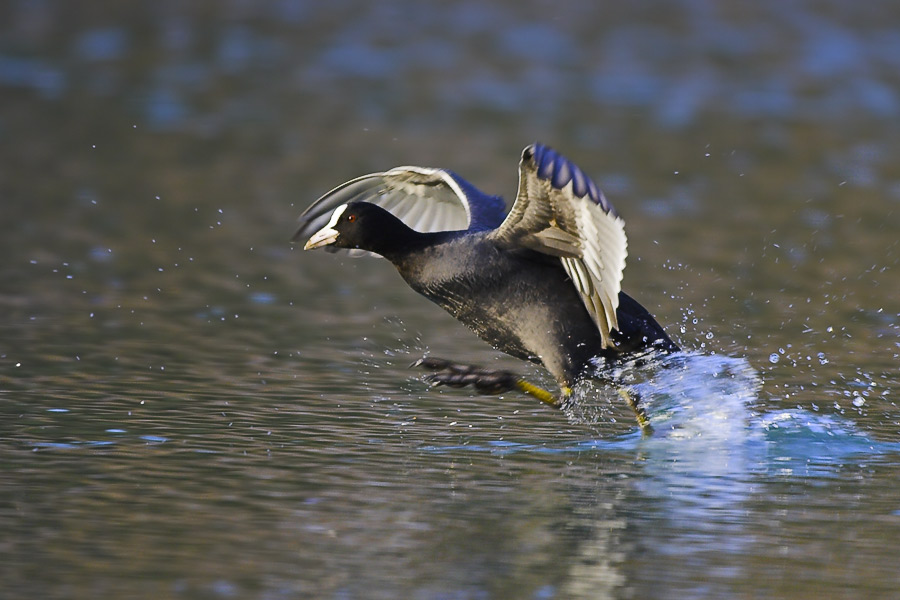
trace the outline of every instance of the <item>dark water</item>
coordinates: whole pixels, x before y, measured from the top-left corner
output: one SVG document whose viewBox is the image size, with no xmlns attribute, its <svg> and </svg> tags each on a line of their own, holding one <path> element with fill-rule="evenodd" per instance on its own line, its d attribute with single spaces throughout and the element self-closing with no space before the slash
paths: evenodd
<svg viewBox="0 0 900 600">
<path fill-rule="evenodd" d="M 21 0 L 0 4 L 0 593 L 8 598 L 534 598 L 893 598 L 900 594 L 900 409 L 897 405 L 900 304 L 900 8 L 891 2 L 642 2 L 635 5 L 533 2 L 77 2 Z M 598 385 L 582 389 L 578 405 L 563 413 L 516 395 L 494 398 L 428 388 L 406 365 L 426 353 L 518 370 L 550 386 L 543 372 L 496 353 L 403 285 L 388 264 L 299 251 L 288 243 L 296 215 L 319 194 L 353 176 L 405 163 L 450 167 L 492 193 L 514 193 L 518 152 L 535 138 L 553 145 L 589 171 L 626 219 L 631 245 L 624 287 L 650 308 L 689 352 L 658 365 L 622 373 L 645 399 L 657 434 L 643 440 L 615 392 Z"/>
</svg>

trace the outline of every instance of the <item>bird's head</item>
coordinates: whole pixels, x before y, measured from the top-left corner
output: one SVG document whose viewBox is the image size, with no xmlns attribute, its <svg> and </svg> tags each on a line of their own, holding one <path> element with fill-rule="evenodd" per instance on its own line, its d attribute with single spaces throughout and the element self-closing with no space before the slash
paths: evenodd
<svg viewBox="0 0 900 600">
<path fill-rule="evenodd" d="M 336 248 L 355 249 L 365 250 L 381 254 L 395 243 L 398 237 L 410 231 L 401 221 L 386 210 L 376 205 L 365 202 L 353 202 L 336 207 L 327 224 L 311 236 L 303 247 L 307 250 L 329 246 Z"/>
</svg>

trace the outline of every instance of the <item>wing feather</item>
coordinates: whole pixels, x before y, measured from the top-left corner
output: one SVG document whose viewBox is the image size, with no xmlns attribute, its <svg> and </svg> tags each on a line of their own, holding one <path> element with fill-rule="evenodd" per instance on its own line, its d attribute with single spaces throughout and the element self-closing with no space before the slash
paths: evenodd
<svg viewBox="0 0 900 600">
<path fill-rule="evenodd" d="M 627 241 L 622 220 L 594 183 L 579 167 L 548 147 L 536 144 L 523 150 L 517 197 L 506 219 L 492 235 L 500 243 L 515 246 L 521 245 L 546 254 L 560 257 L 563 266 L 600 332 L 604 347 L 613 347 L 610 331 L 619 328 L 616 313 L 627 252 Z"/>
<path fill-rule="evenodd" d="M 382 172 L 362 176 L 347 182 L 328 192 L 311 205 L 300 217 L 294 240 L 305 240 L 326 225 L 335 209 L 350 202 L 364 201 L 378 205 L 390 212 L 416 231 L 425 232 L 464 230 L 482 230 L 496 228 L 503 220 L 506 206 L 501 198 L 485 194 L 452 172 L 442 169 L 405 166 Z M 348 253 L 353 256 L 374 254 L 356 250 Z M 334 251 L 349 252 L 332 248 L 325 248 Z"/>
</svg>

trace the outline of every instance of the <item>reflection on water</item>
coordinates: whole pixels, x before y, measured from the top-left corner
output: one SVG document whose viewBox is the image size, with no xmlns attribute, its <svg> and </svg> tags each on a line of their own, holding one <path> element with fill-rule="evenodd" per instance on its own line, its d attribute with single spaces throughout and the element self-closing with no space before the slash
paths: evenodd
<svg viewBox="0 0 900 600">
<path fill-rule="evenodd" d="M 820 487 L 829 479 L 840 480 L 849 464 L 895 464 L 900 453 L 900 442 L 877 441 L 832 416 L 797 410 L 759 413 L 759 378 L 745 360 L 691 353 L 668 356 L 650 365 L 628 366 L 617 375 L 631 382 L 631 391 L 641 396 L 655 430 L 651 437 L 633 431 L 612 437 L 556 443 L 520 443 L 492 441 L 482 445 L 427 446 L 422 449 L 443 454 L 487 453 L 504 457 L 517 454 L 565 456 L 570 460 L 582 456 L 629 457 L 632 469 L 617 474 L 614 468 L 601 477 L 620 482 L 614 493 L 608 484 L 579 496 L 558 517 L 566 521 L 566 530 L 577 531 L 559 585 L 543 590 L 552 597 L 591 598 L 616 597 L 616 592 L 629 578 L 626 574 L 643 546 L 652 546 L 654 553 L 706 574 L 700 579 L 668 572 L 655 583 L 659 589 L 690 596 L 720 596 L 728 594 L 733 576 L 745 568 L 742 558 L 760 551 L 754 540 L 758 526 L 746 517 L 762 502 L 771 502 L 765 490 L 781 481 Z M 602 401 L 609 390 L 581 388 L 576 405 L 569 408 L 569 418 L 575 422 L 598 418 L 598 412 L 586 410 L 585 404 Z M 656 563 L 642 577 L 652 581 Z M 723 556 L 733 565 L 723 569 Z"/>
<path fill-rule="evenodd" d="M 885 1 L 852 4 L 762 1 L 742 6 L 697 1 L 622 3 L 467 2 L 75 3 L 22 0 L 0 5 L 0 498 L 0 575 L 4 597 L 370 598 L 895 598 L 900 582 L 893 549 L 900 534 L 898 376 L 900 352 L 900 227 L 898 5 Z M 406 163 L 452 168 L 489 193 L 514 194 L 518 151 L 536 139 L 559 148 L 591 174 L 627 221 L 630 253 L 624 288 L 654 312 L 688 352 L 619 374 L 645 405 L 657 432 L 644 439 L 614 388 L 597 383 L 580 389 L 579 402 L 560 413 L 518 394 L 495 398 L 429 387 L 407 365 L 426 353 L 515 370 L 550 386 L 546 373 L 496 353 L 402 283 L 389 264 L 305 254 L 287 244 L 297 214 L 336 181 Z"/>
</svg>

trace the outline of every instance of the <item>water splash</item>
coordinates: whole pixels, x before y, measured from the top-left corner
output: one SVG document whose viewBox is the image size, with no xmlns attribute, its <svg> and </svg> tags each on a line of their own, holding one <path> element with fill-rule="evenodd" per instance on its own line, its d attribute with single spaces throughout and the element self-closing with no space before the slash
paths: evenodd
<svg viewBox="0 0 900 600">
<path fill-rule="evenodd" d="M 655 431 L 654 439 L 687 439 L 702 438 L 707 441 L 715 440 L 720 442 L 742 440 L 749 434 L 747 426 L 761 386 L 759 377 L 746 360 L 732 357 L 685 352 L 661 357 L 650 360 L 640 359 L 625 363 L 616 370 L 613 379 L 623 383 L 648 414 Z"/>
<path fill-rule="evenodd" d="M 676 488 L 717 487 L 726 481 L 729 485 L 758 476 L 831 476 L 846 462 L 900 453 L 900 443 L 874 440 L 851 422 L 801 409 L 767 411 L 760 396 L 761 379 L 745 359 L 685 352 L 652 359 L 644 357 L 619 366 L 612 376 L 640 401 L 654 429 L 653 435 L 642 437 L 638 429 L 606 439 L 601 438 L 561 443 L 518 443 L 507 440 L 477 445 L 426 447 L 427 451 L 445 452 L 462 451 L 506 454 L 518 452 L 553 453 L 575 453 L 605 451 L 631 451 L 637 453 L 650 477 L 646 484 L 661 486 L 659 490 Z M 612 386 L 605 382 L 587 382 L 576 389 L 574 399 L 565 410 L 571 423 L 589 425 L 611 419 L 612 403 L 621 402 Z"/>
</svg>

